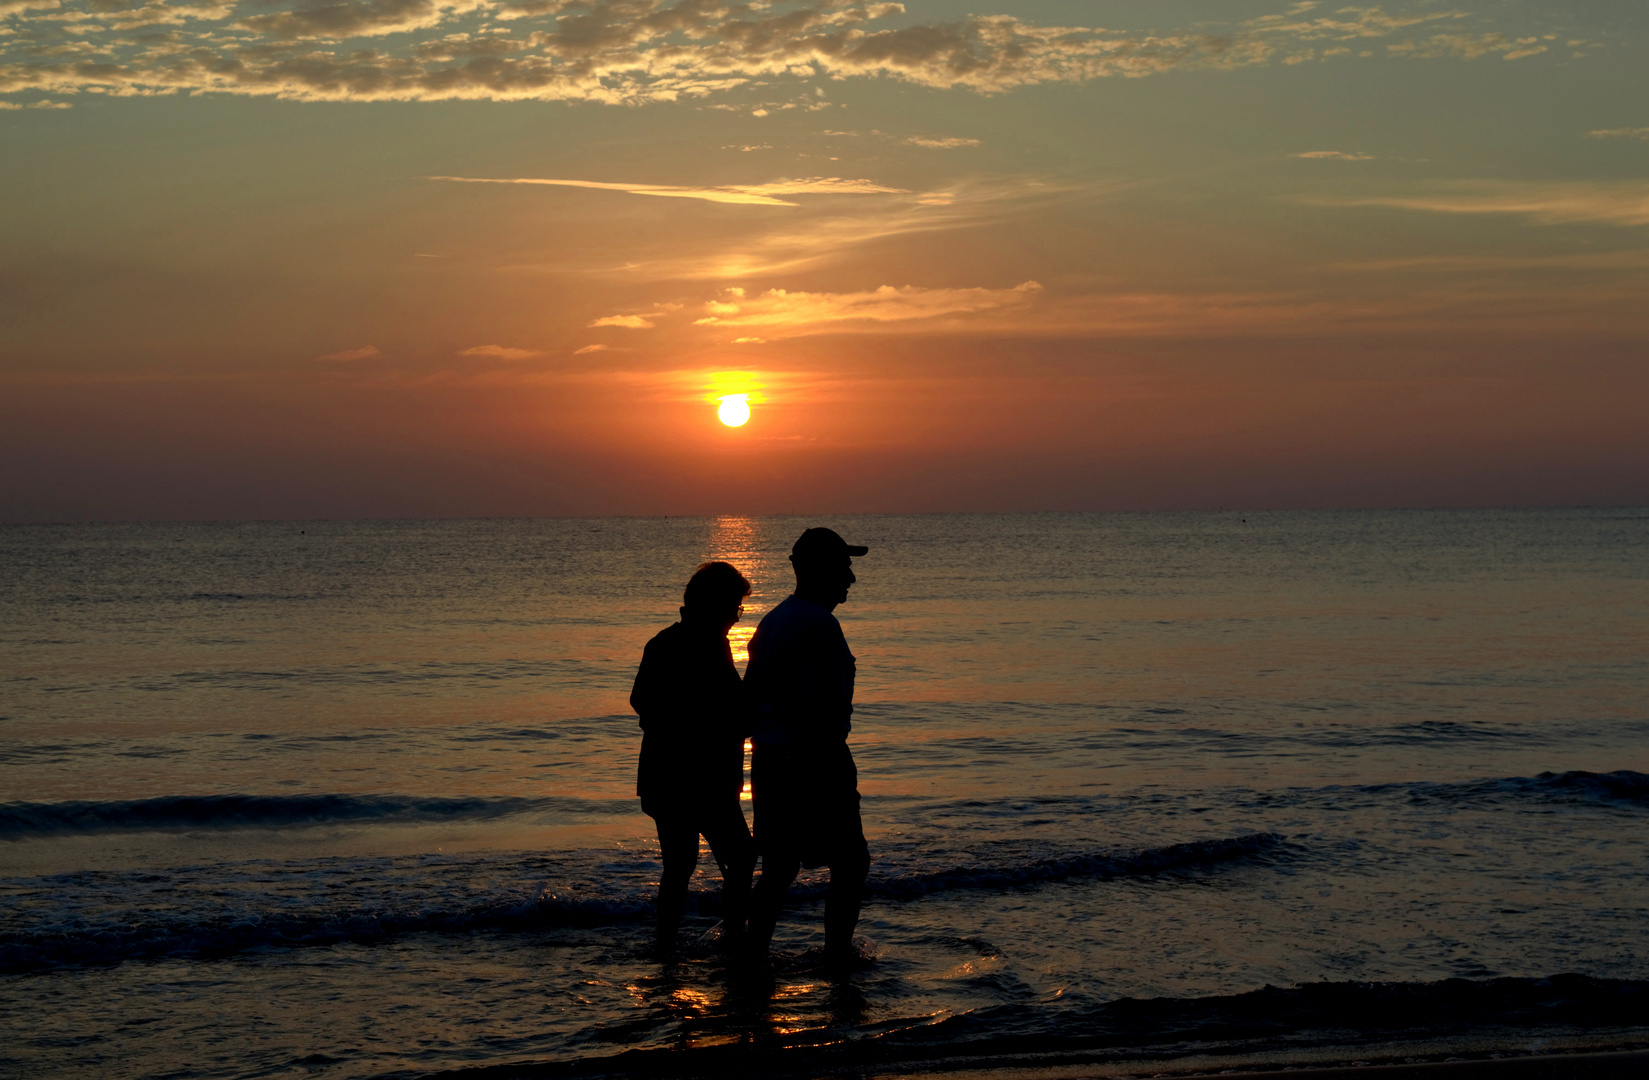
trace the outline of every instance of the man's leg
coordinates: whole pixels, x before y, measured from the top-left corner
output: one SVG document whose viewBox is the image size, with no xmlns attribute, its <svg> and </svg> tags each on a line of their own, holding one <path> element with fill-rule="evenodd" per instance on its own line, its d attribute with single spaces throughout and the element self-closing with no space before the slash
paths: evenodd
<svg viewBox="0 0 1649 1080">
<path fill-rule="evenodd" d="M 761 955 L 767 953 L 788 889 L 802 868 L 800 854 L 786 850 L 777 851 L 769 850 L 762 853 L 762 872 L 752 895 L 749 924 L 749 948 L 754 955 Z"/>
<path fill-rule="evenodd" d="M 844 957 L 851 954 L 853 934 L 859 918 L 865 884 L 870 863 L 868 848 L 861 829 L 854 829 L 854 836 L 844 836 L 841 849 L 833 853 L 829 863 L 830 877 L 825 909 L 826 953 L 834 957 Z"/>
<path fill-rule="evenodd" d="M 750 903 L 751 882 L 756 858 L 754 846 L 737 798 L 732 798 L 705 816 L 701 827 L 722 872 L 723 945 L 732 946 L 743 940 Z"/>
<path fill-rule="evenodd" d="M 667 949 L 673 946 L 685 906 L 687 888 L 698 859 L 699 834 L 696 822 L 686 815 L 662 815 L 655 818 L 663 867 L 659 886 L 657 904 L 657 938 L 659 946 Z"/>
</svg>

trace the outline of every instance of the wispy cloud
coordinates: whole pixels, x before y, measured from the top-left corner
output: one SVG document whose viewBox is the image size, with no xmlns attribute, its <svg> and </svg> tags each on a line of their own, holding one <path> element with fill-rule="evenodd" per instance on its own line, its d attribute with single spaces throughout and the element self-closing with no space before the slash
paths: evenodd
<svg viewBox="0 0 1649 1080">
<path fill-rule="evenodd" d="M 648 329 L 653 328 L 655 324 L 647 318 L 639 315 L 617 315 L 598 318 L 586 324 L 587 328 L 610 327 L 633 329 Z"/>
<path fill-rule="evenodd" d="M 1649 140 L 1649 127 L 1604 129 L 1589 131 L 1586 137 L 1596 139 L 1621 138 L 1643 140 Z"/>
<path fill-rule="evenodd" d="M 776 197 L 782 195 L 907 194 L 906 189 L 886 187 L 864 179 L 853 180 L 820 177 L 778 181 L 755 185 L 691 186 L 636 184 L 543 178 L 473 178 L 449 176 L 432 176 L 431 180 L 467 183 L 556 186 L 614 191 L 630 194 L 703 200 L 720 203 L 778 206 L 797 206 L 801 204 Z"/>
<path fill-rule="evenodd" d="M 796 292 L 778 289 L 747 296 L 743 290 L 730 290 L 704 305 L 705 315 L 695 320 L 695 325 L 716 326 L 798 328 L 850 322 L 892 323 L 971 315 L 1029 304 L 1043 288 L 1038 282 L 1029 281 L 1008 289 L 966 288 L 932 288 L 883 286 L 874 290 L 852 293 Z"/>
<path fill-rule="evenodd" d="M 61 110 L 73 108 L 72 103 L 43 100 L 24 104 L 8 101 L 0 100 L 0 111 L 20 111 L 26 109 Z"/>
<path fill-rule="evenodd" d="M 1299 159 L 1318 160 L 1363 161 L 1374 160 L 1373 156 L 1365 153 L 1349 152 L 1333 150 L 1319 150 L 1292 154 L 1291 157 Z"/>
<path fill-rule="evenodd" d="M 510 361 L 526 360 L 541 356 L 542 352 L 538 350 L 509 347 L 498 345 L 479 345 L 461 350 L 460 356 L 475 358 L 486 358 Z"/>
<path fill-rule="evenodd" d="M 1492 55 L 1499 55 L 1507 61 L 1523 59 L 1547 52 L 1556 35 L 1530 36 L 1514 38 L 1500 33 L 1472 33 L 1461 32 L 1436 34 L 1420 40 L 1395 43 L 1386 46 L 1391 55 L 1423 59 L 1457 58 L 1470 60 Z"/>
<path fill-rule="evenodd" d="M 579 348 L 574 351 L 573 355 L 582 355 L 608 351 L 610 347 L 605 344 L 591 344 Z"/>
<path fill-rule="evenodd" d="M 851 0 L 779 0 L 763 4 L 675 0 L 275 0 L 248 14 L 238 0 L 169 4 L 156 0 L 119 10 L 106 0 L 0 0 L 16 32 L 0 40 L 0 93 L 93 91 L 115 95 L 223 93 L 303 100 L 571 100 L 626 104 L 700 99 L 788 79 L 892 79 L 937 89 L 954 88 L 990 94 L 1027 86 L 1323 60 L 1348 49 L 1331 43 L 1384 41 L 1388 55 L 1422 58 L 1529 57 L 1545 51 L 1556 35 L 1510 37 L 1459 11 L 1387 12 L 1381 7 L 1342 8 L 1327 14 L 1294 5 L 1281 15 L 1151 34 L 1037 24 L 999 13 L 912 23 L 901 3 L 856 3 Z M 38 50 L 62 39 L 64 26 L 98 54 L 42 64 Z M 804 100 L 737 110 L 818 109 L 828 105 L 815 87 Z M 165 42 L 121 36 L 132 28 L 171 26 Z"/>
<path fill-rule="evenodd" d="M 981 140 L 974 138 L 951 137 L 941 138 L 934 138 L 918 136 L 909 136 L 902 140 L 905 144 L 934 149 L 951 149 L 981 146 Z"/>
<path fill-rule="evenodd" d="M 1628 249 L 1608 252 L 1586 252 L 1569 254 L 1493 256 L 1486 255 L 1442 256 L 1423 256 L 1344 263 L 1336 266 L 1338 270 L 1379 272 L 1394 271 L 1435 270 L 1441 272 L 1545 272 L 1553 269 L 1587 271 L 1649 270 L 1649 249 Z"/>
<path fill-rule="evenodd" d="M 1524 216 L 1540 224 L 1599 223 L 1626 226 L 1649 225 L 1649 183 L 1638 181 L 1598 182 L 1532 182 L 1486 181 L 1460 181 L 1426 194 L 1312 199 L 1318 205 L 1361 206 L 1382 206 L 1421 211 L 1458 214 L 1508 214 Z"/>
<path fill-rule="evenodd" d="M 316 357 L 317 362 L 337 362 L 344 363 L 379 358 L 384 355 L 376 345 L 365 345 L 358 347 L 327 354 Z"/>
<path fill-rule="evenodd" d="M 239 29 L 252 31 L 283 39 L 319 38 L 333 40 L 398 33 L 432 28 L 460 14 L 493 6 L 484 0 L 345 0 L 341 2 L 300 7 L 290 10 L 245 18 L 233 24 Z"/>
</svg>

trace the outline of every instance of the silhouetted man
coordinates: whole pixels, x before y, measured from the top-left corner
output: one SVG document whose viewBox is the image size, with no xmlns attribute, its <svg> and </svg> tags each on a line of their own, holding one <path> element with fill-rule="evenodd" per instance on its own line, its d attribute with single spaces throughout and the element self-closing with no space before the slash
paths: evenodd
<svg viewBox="0 0 1649 1080">
<path fill-rule="evenodd" d="M 790 557 L 797 579 L 796 591 L 762 618 L 751 642 L 745 687 L 755 714 L 752 772 L 756 843 L 762 858 L 762 873 L 751 905 L 750 946 L 757 955 L 767 949 L 787 890 L 802 866 L 830 868 L 825 918 L 827 958 L 837 963 L 849 958 L 870 859 L 860 819 L 856 766 L 847 745 L 856 667 L 834 612 L 856 580 L 850 558 L 867 554 L 867 547 L 850 545 L 829 528 L 810 528 L 795 542 Z"/>
<path fill-rule="evenodd" d="M 655 819 L 663 866 L 657 901 L 657 931 L 661 949 L 672 946 L 685 905 L 688 884 L 698 860 L 700 834 L 708 841 L 723 874 L 723 945 L 732 946 L 743 940 L 755 854 L 740 802 L 743 784 L 744 740 L 749 734 L 749 710 L 727 638 L 751 590 L 748 580 L 728 562 L 709 562 L 699 567 L 686 586 L 680 621 L 657 634 L 647 643 L 630 699 L 644 732 L 636 786 L 644 812 Z"/>
</svg>

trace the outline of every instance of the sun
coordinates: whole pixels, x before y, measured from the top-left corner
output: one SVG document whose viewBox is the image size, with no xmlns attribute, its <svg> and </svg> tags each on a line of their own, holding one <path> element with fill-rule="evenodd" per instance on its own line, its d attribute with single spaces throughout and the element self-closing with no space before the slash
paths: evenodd
<svg viewBox="0 0 1649 1080">
<path fill-rule="evenodd" d="M 723 424 L 730 427 L 738 427 L 744 425 L 751 417 L 747 394 L 734 394 L 721 397 L 717 415 Z"/>
</svg>

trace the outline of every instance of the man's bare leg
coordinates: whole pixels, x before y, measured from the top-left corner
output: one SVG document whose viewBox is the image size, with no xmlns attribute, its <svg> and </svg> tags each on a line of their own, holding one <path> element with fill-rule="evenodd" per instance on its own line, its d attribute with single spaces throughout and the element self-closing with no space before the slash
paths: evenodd
<svg viewBox="0 0 1649 1080">
<path fill-rule="evenodd" d="M 843 959 L 852 956 L 852 939 L 859 917 L 869 865 L 868 851 L 859 850 L 830 862 L 830 881 L 827 893 L 825 916 L 826 940 L 825 948 L 827 955 L 835 959 Z"/>
<path fill-rule="evenodd" d="M 752 893 L 749 923 L 748 942 L 752 956 L 761 956 L 767 953 L 788 889 L 799 873 L 801 865 L 800 856 L 763 854 L 760 877 Z"/>
</svg>

